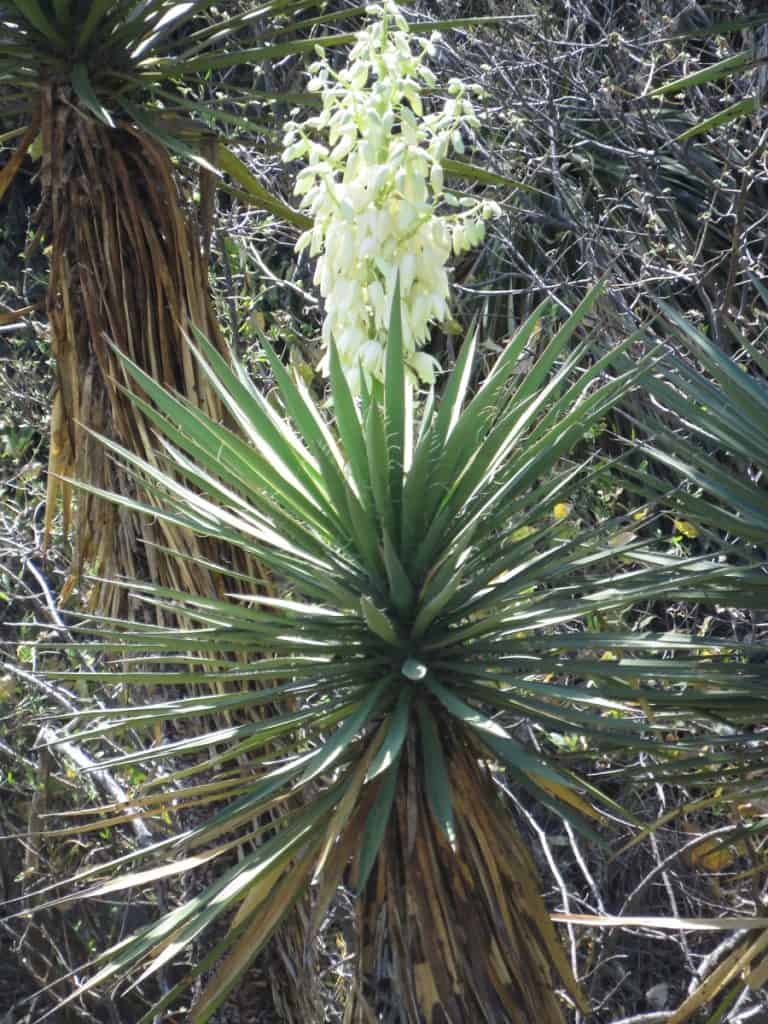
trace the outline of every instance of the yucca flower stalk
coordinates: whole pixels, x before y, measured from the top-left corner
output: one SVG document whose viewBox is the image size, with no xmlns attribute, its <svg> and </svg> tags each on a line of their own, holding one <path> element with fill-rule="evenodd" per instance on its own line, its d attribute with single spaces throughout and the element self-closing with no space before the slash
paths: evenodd
<svg viewBox="0 0 768 1024">
<path fill-rule="evenodd" d="M 481 127 L 472 102 L 473 89 L 455 78 L 446 83 L 447 96 L 433 112 L 425 112 L 421 91 L 434 90 L 438 81 L 428 65 L 440 33 L 424 39 L 412 33 L 396 2 L 368 7 L 377 20 L 358 33 L 346 65 L 338 73 L 324 53 L 312 66 L 308 89 L 321 97 L 322 111 L 302 124 L 286 124 L 284 161 L 304 157 L 309 164 L 298 173 L 295 190 L 313 223 L 300 237 L 296 249 L 317 258 L 314 280 L 325 300 L 323 372 L 329 371 L 328 345 L 333 341 L 354 395 L 358 393 L 363 375 L 367 385 L 384 377 L 386 327 L 397 281 L 403 298 L 403 351 L 409 375 L 414 379 L 434 384 L 437 361 L 424 350 L 431 323 L 448 320 L 449 284 L 447 262 L 452 252 L 458 255 L 482 242 L 486 220 L 501 213 L 497 203 L 471 196 L 459 197 L 444 187 L 444 165 L 451 152 L 464 153 L 463 133 Z"/>
<path fill-rule="evenodd" d="M 720 782 L 724 763 L 760 766 L 766 752 L 743 727 L 767 707 L 762 675 L 728 642 L 608 626 L 622 609 L 669 594 L 717 595 L 718 567 L 700 559 L 654 558 L 623 518 L 592 524 L 551 515 L 554 506 L 571 497 L 590 468 L 565 458 L 647 368 L 641 365 L 614 379 L 605 375 L 621 351 L 589 360 L 590 341 L 573 344 L 575 333 L 597 300 L 596 289 L 552 335 L 524 376 L 516 369 L 532 338 L 550 325 L 546 303 L 527 320 L 471 396 L 475 339 L 468 338 L 440 397 L 416 407 L 403 364 L 399 297 L 393 306 L 382 392 L 354 400 L 333 346 L 330 365 L 334 423 L 263 341 L 280 397 L 269 400 L 200 333 L 192 344 L 193 356 L 227 411 L 232 430 L 165 390 L 125 356 L 120 360 L 144 397 L 131 396 L 163 443 L 152 464 L 110 440 L 103 442 L 117 462 L 152 494 L 159 518 L 247 553 L 270 571 L 278 591 L 265 589 L 262 577 L 241 578 L 237 594 L 212 597 L 149 584 L 125 586 L 157 610 L 182 615 L 189 628 L 165 628 L 105 620 L 85 627 L 89 651 L 109 650 L 137 665 L 120 676 L 126 685 L 187 687 L 203 668 L 215 692 L 85 713 L 91 722 L 69 737 L 84 743 L 113 732 L 272 705 L 277 713 L 98 762 L 106 768 L 164 760 L 168 772 L 135 797 L 131 814 L 211 799 L 225 802 L 208 820 L 123 860 L 83 871 L 71 899 L 129 888 L 194 868 L 240 846 L 244 855 L 202 893 L 96 957 L 78 993 L 129 974 L 146 980 L 221 916 L 229 916 L 229 932 L 146 1016 L 164 1012 L 199 975 L 219 965 L 190 1014 L 195 1024 L 208 1020 L 296 900 L 315 879 L 314 929 L 343 879 L 359 894 L 360 976 L 347 1010 L 351 1022 L 385 1011 L 378 976 L 390 978 L 404 1020 L 561 1022 L 564 1000 L 584 1004 L 538 894 L 536 875 L 507 806 L 492 787 L 496 771 L 599 843 L 605 820 L 629 817 L 561 752 L 577 736 L 586 758 L 637 751 L 671 765 L 677 778 L 708 786 Z M 94 828 L 119 818 L 126 808 L 113 806 Z M 118 496 L 121 507 L 138 508 L 140 503 Z M 115 678 L 99 670 L 87 679 Z"/>
</svg>

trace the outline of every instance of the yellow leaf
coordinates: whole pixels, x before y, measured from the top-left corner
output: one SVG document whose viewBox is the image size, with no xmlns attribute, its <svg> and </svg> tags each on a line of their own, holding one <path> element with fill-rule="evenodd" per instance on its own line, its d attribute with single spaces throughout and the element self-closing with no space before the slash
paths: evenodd
<svg viewBox="0 0 768 1024">
<path fill-rule="evenodd" d="M 691 539 L 698 537 L 699 532 L 696 526 L 686 520 L 676 519 L 674 525 L 677 531 L 684 536 Z"/>
<path fill-rule="evenodd" d="M 530 772 L 530 776 L 537 785 L 556 798 L 570 806 L 585 817 L 602 822 L 604 816 L 589 804 L 574 790 L 569 787 L 534 774 Z"/>
<path fill-rule="evenodd" d="M 687 858 L 692 866 L 698 870 L 706 872 L 720 872 L 729 867 L 745 850 L 743 842 L 737 842 L 726 845 L 721 843 L 720 837 L 706 837 L 687 852 Z M 685 823 L 686 831 L 692 832 L 693 828 Z"/>
</svg>

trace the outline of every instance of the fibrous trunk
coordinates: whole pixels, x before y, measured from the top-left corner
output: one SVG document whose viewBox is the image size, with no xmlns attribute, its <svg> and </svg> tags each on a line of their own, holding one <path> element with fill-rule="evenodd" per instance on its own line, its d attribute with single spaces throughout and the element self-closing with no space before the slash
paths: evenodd
<svg viewBox="0 0 768 1024">
<path fill-rule="evenodd" d="M 450 773 L 457 833 L 454 850 L 432 817 L 422 784 L 413 743 L 401 774 L 393 815 L 374 873 L 361 901 L 359 924 L 362 945 L 356 989 L 347 1008 L 345 1024 L 384 1021 L 401 1024 L 562 1024 L 565 999 L 556 992 L 559 985 L 567 994 L 564 998 L 583 1006 L 583 999 L 543 903 L 535 867 L 510 815 L 497 796 L 493 784 L 471 750 L 457 742 L 451 753 Z"/>
<path fill-rule="evenodd" d="M 126 510 L 84 491 L 73 504 L 67 477 L 118 494 L 135 496 L 135 486 L 91 432 L 108 437 L 153 462 L 158 458 L 150 424 L 118 388 L 126 381 L 110 342 L 164 386 L 182 394 L 217 419 L 222 415 L 215 395 L 205 382 L 183 338 L 195 326 L 226 352 L 211 309 L 206 269 L 197 236 L 181 208 L 173 167 L 162 145 L 132 126 L 106 127 L 80 111 L 64 87 L 51 86 L 44 95 L 41 127 L 43 142 L 41 229 L 50 240 L 51 260 L 48 306 L 56 368 L 47 504 L 47 532 L 60 497 L 67 529 L 71 522 L 75 549 L 73 582 L 85 567 L 102 577 L 150 580 L 205 595 L 216 590 L 215 578 L 199 561 L 216 553 L 192 534 Z M 90 604 L 104 613 L 117 614 L 126 610 L 124 591 L 97 583 L 90 596 Z M 178 555 L 158 551 L 158 545 L 172 548 Z"/>
</svg>

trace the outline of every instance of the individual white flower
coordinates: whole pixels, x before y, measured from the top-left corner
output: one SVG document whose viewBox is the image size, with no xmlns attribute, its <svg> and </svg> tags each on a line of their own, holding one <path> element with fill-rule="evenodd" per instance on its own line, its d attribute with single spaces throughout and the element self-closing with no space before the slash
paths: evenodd
<svg viewBox="0 0 768 1024">
<path fill-rule="evenodd" d="M 420 90 L 436 86 L 435 76 L 425 63 L 440 35 L 415 39 L 394 0 L 367 9 L 378 19 L 358 34 L 346 66 L 337 73 L 322 53 L 310 68 L 309 90 L 322 95 L 322 110 L 302 127 L 292 122 L 286 126 L 284 160 L 305 158 L 308 166 L 297 175 L 295 192 L 315 224 L 298 239 L 297 252 L 308 248 L 310 257 L 317 256 L 315 281 L 325 301 L 324 345 L 334 342 L 354 392 L 359 388 L 360 376 L 382 379 L 385 362 L 384 344 L 396 283 L 400 279 L 404 354 L 410 380 L 432 383 L 438 366 L 434 358 L 419 350 L 428 342 L 430 325 L 448 317 L 449 282 L 446 265 L 452 251 L 458 254 L 479 244 L 484 234 L 484 220 L 499 213 L 498 205 L 469 199 L 459 199 L 444 190 L 442 162 L 451 151 L 464 152 L 464 132 L 479 125 L 470 96 L 471 89 L 455 78 L 448 83 L 448 97 L 440 107 L 424 115 Z M 457 212 L 440 215 L 436 209 L 443 202 Z M 328 356 L 321 361 L 321 371 L 328 372 Z"/>
<path fill-rule="evenodd" d="M 358 360 L 360 365 L 364 371 L 372 377 L 379 378 L 383 375 L 385 352 L 383 345 L 379 341 L 371 339 L 366 342 L 360 349 Z"/>
</svg>

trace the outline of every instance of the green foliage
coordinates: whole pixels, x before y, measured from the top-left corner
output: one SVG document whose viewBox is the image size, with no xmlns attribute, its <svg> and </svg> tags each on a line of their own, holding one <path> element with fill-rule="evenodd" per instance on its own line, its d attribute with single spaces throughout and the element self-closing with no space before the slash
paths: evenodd
<svg viewBox="0 0 768 1024">
<path fill-rule="evenodd" d="M 676 493 L 677 506 L 710 535 L 716 530 L 725 537 L 731 558 L 753 561 L 763 559 L 768 548 L 768 490 L 765 483 L 768 470 L 768 360 L 759 347 L 751 343 L 731 324 L 731 334 L 741 358 L 738 362 L 669 304 L 661 303 L 665 318 L 700 366 L 670 351 L 647 383 L 660 408 L 674 414 L 648 418 L 645 427 L 650 439 L 643 449 L 693 486 Z M 758 591 L 740 593 L 742 603 L 764 608 L 768 596 L 757 575 L 752 580 Z M 645 486 L 652 482 L 649 476 L 644 477 Z"/>
<path fill-rule="evenodd" d="M 760 342 L 752 344 L 731 321 L 726 321 L 728 339 L 735 343 L 735 356 L 730 355 L 671 304 L 659 303 L 663 315 L 656 326 L 676 342 L 666 346 L 665 354 L 644 382 L 654 403 L 647 403 L 640 424 L 645 465 L 629 474 L 645 495 L 655 492 L 674 509 L 677 537 L 709 549 L 722 562 L 723 570 L 717 583 L 721 605 L 730 606 L 729 631 L 736 636 L 755 636 L 754 618 L 749 616 L 739 623 L 737 608 L 763 610 L 768 606 L 768 580 L 765 572 L 768 544 L 768 360 Z M 721 793 L 733 802 L 743 802 L 744 815 L 734 835 L 762 833 L 765 821 L 752 813 L 750 801 L 763 800 L 768 790 L 763 773 L 745 776 L 738 765 L 724 765 L 724 777 L 728 783 Z M 755 309 L 766 296 L 765 288 L 756 281 Z M 755 666 L 765 686 L 764 649 Z M 762 717 L 755 718 L 759 730 Z M 740 660 L 737 648 L 733 660 Z M 669 488 L 670 476 L 676 486 Z"/>
</svg>

